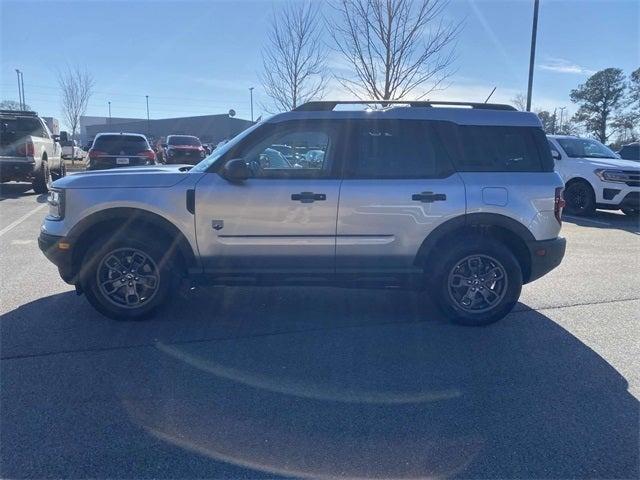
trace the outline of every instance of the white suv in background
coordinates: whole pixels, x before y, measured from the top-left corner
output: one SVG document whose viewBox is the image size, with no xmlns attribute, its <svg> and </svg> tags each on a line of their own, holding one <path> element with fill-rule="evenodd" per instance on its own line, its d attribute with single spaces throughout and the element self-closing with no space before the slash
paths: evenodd
<svg viewBox="0 0 640 480">
<path fill-rule="evenodd" d="M 571 136 L 547 135 L 552 153 L 555 162 L 555 168 L 565 182 L 565 213 L 586 216 L 594 214 L 596 209 L 621 210 L 627 215 L 637 217 L 640 212 L 640 166 L 637 162 L 620 159 L 618 155 L 601 143 L 595 140 Z"/>
</svg>

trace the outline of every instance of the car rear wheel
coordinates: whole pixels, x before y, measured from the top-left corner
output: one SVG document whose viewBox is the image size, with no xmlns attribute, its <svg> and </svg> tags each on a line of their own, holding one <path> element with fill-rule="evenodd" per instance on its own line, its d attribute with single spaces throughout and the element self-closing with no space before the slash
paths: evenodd
<svg viewBox="0 0 640 480">
<path fill-rule="evenodd" d="M 567 185 L 564 191 L 564 198 L 566 203 L 564 211 L 570 215 L 583 216 L 589 216 L 595 214 L 595 205 L 596 207 L 595 195 L 591 186 L 586 181 L 575 181 Z"/>
<path fill-rule="evenodd" d="M 170 299 L 172 292 L 176 290 L 179 278 L 173 269 L 173 260 L 166 255 L 167 249 L 153 243 L 153 239 L 134 236 L 129 238 L 112 241 L 103 247 L 97 244 L 94 249 L 90 248 L 84 259 L 81 283 L 89 301 L 96 310 L 110 318 L 120 320 L 133 320 L 147 318 Z"/>
<path fill-rule="evenodd" d="M 470 326 L 479 326 L 493 323 L 507 315 L 516 304 L 520 295 L 523 280 L 520 265 L 509 249 L 503 244 L 491 238 L 475 237 L 468 237 L 461 241 L 457 242 L 447 248 L 447 252 L 441 256 L 433 271 L 435 275 L 431 288 L 437 302 L 447 317 L 455 323 Z"/>
<path fill-rule="evenodd" d="M 32 188 L 36 194 L 42 194 L 47 193 L 52 182 L 51 173 L 49 169 L 48 162 L 45 160 L 43 160 L 39 169 L 35 172 L 35 176 L 32 182 Z"/>
</svg>

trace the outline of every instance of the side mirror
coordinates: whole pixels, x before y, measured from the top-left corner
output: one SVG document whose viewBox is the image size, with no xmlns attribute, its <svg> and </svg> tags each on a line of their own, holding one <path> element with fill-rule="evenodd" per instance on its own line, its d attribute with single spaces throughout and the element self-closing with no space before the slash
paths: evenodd
<svg viewBox="0 0 640 480">
<path fill-rule="evenodd" d="M 561 156 L 559 152 L 555 150 L 553 150 L 551 151 L 552 155 L 552 158 L 555 160 L 561 160 Z"/>
<path fill-rule="evenodd" d="M 237 158 L 239 159 L 233 159 L 228 161 L 224 166 L 221 173 L 222 176 L 229 181 L 234 182 L 241 182 L 246 180 L 252 176 L 252 172 L 243 159 Z"/>
</svg>

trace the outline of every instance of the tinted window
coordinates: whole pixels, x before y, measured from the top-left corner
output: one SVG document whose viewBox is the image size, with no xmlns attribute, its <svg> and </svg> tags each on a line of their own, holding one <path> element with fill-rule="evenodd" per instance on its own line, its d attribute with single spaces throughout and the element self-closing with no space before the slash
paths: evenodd
<svg viewBox="0 0 640 480">
<path fill-rule="evenodd" d="M 189 136 L 174 136 L 169 136 L 167 144 L 172 145 L 182 145 L 197 146 L 201 146 L 201 142 L 197 137 Z"/>
<path fill-rule="evenodd" d="M 458 167 L 459 171 L 522 172 L 549 171 L 553 169 L 553 165 L 547 140 L 542 131 L 525 127 L 468 126 L 459 127 L 463 151 L 462 158 L 458 160 Z"/>
<path fill-rule="evenodd" d="M 354 160 L 347 168 L 347 175 L 352 178 L 431 178 L 440 176 L 449 169 L 450 162 L 435 133 L 427 122 L 411 121 L 406 120 L 389 122 L 365 122 L 356 129 L 356 137 L 353 142 L 357 145 Z"/>
<path fill-rule="evenodd" d="M 92 149 L 115 155 L 120 154 L 136 154 L 144 150 L 148 150 L 150 148 L 146 139 L 146 138 L 140 136 L 126 135 L 101 135 L 95 139 Z"/>
<path fill-rule="evenodd" d="M 42 124 L 38 118 L 34 117 L 19 117 L 15 118 L 4 118 L 0 119 L 2 137 L 10 141 L 14 141 L 22 137 L 30 135 L 31 136 L 45 137 L 46 135 Z"/>
</svg>

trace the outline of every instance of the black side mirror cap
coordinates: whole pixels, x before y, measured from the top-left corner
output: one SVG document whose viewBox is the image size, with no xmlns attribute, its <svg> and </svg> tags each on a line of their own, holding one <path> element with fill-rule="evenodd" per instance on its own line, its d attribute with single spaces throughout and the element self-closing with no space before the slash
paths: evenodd
<svg viewBox="0 0 640 480">
<path fill-rule="evenodd" d="M 227 162 L 222 169 L 221 175 L 229 181 L 234 182 L 241 182 L 246 180 L 252 176 L 252 172 L 251 170 L 243 159 L 237 158 L 239 159 L 232 159 Z"/>
</svg>

